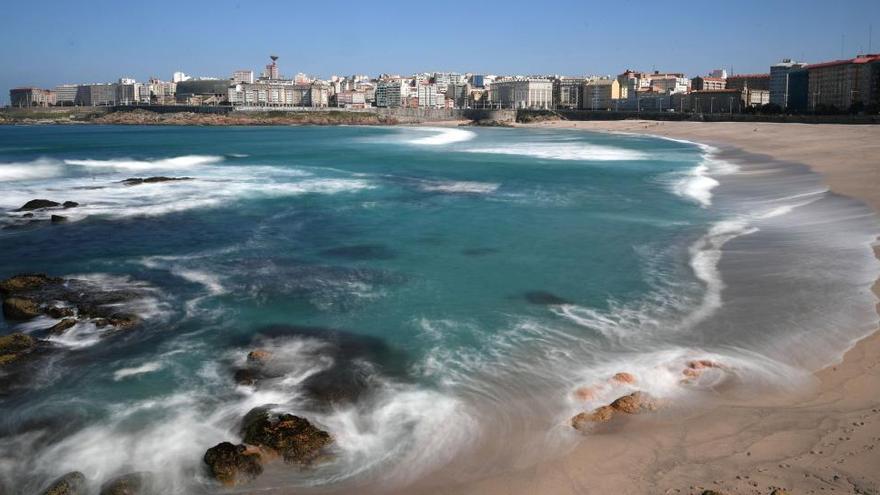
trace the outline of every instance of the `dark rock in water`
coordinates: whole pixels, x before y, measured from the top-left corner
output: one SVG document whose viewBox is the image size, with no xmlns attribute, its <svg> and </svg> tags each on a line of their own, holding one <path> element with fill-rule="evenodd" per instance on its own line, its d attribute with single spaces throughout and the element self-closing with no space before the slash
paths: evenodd
<svg viewBox="0 0 880 495">
<path fill-rule="evenodd" d="M 79 202 L 69 201 L 65 201 L 62 205 L 64 209 L 74 208 L 79 206 Z"/>
<path fill-rule="evenodd" d="M 10 297 L 3 300 L 3 313 L 5 317 L 10 320 L 26 320 L 31 319 L 41 314 L 38 303 L 32 299 L 21 297 Z"/>
<path fill-rule="evenodd" d="M 55 335 L 60 335 L 72 327 L 77 323 L 75 318 L 65 318 L 60 321 L 48 329 L 47 328 L 48 333 Z"/>
<path fill-rule="evenodd" d="M 53 318 L 59 319 L 69 317 L 75 316 L 75 311 L 69 307 L 53 306 L 46 309 L 45 314 Z"/>
<path fill-rule="evenodd" d="M 26 213 L 22 215 L 22 218 L 33 218 L 34 216 L 34 214 L 32 213 Z"/>
<path fill-rule="evenodd" d="M 174 177 L 156 176 L 152 176 L 154 177 L 140 178 L 138 177 L 130 178 L 120 181 L 125 185 L 130 186 L 148 183 L 153 183 L 166 182 L 177 181 L 194 180 L 190 177 Z"/>
<path fill-rule="evenodd" d="M 50 277 L 45 274 L 35 273 L 31 274 L 20 274 L 7 279 L 0 282 L 0 293 L 7 295 L 17 292 L 28 291 L 39 289 L 49 285 L 59 284 L 63 282 L 63 279 L 56 277 Z"/>
<path fill-rule="evenodd" d="M 136 472 L 120 476 L 109 481 L 103 484 L 100 489 L 100 495 L 142 495 L 150 493 L 150 487 L 154 481 L 154 474 L 147 472 Z"/>
<path fill-rule="evenodd" d="M 26 319 L 43 314 L 56 318 L 75 317 L 79 319 L 92 319 L 99 326 L 111 325 L 117 329 L 128 329 L 140 323 L 140 318 L 136 315 L 119 311 L 119 306 L 143 296 L 143 292 L 137 290 L 106 288 L 94 283 L 83 280 L 49 277 L 43 274 L 25 274 L 15 276 L 0 282 L 0 292 L 5 298 L 3 304 L 4 313 L 8 319 Z"/>
<path fill-rule="evenodd" d="M 525 293 L 526 300 L 530 303 L 538 305 L 558 305 L 571 304 L 571 302 L 563 298 L 549 292 L 543 291 L 530 291 Z"/>
<path fill-rule="evenodd" d="M 59 215 L 53 215 L 55 214 L 51 215 L 50 219 L 52 223 L 60 223 L 65 222 L 69 219 L 65 216 Z"/>
<path fill-rule="evenodd" d="M 60 203 L 54 201 L 43 199 L 35 199 L 29 201 L 17 210 L 15 211 L 27 211 L 60 206 Z"/>
<path fill-rule="evenodd" d="M 265 366 L 271 357 L 271 353 L 269 351 L 258 349 L 248 353 L 247 358 L 247 363 L 252 366 Z"/>
<path fill-rule="evenodd" d="M 35 350 L 37 346 L 37 341 L 28 335 L 21 333 L 14 333 L 8 335 L 0 336 L 0 366 L 6 365 L 14 362 L 23 356 Z"/>
<path fill-rule="evenodd" d="M 229 442 L 222 442 L 206 451 L 203 459 L 212 477 L 225 484 L 234 485 L 254 479 L 264 471 L 261 462 L 261 456 L 257 449 L 243 444 L 235 445 Z"/>
<path fill-rule="evenodd" d="M 329 433 L 314 426 L 307 419 L 289 414 L 280 414 L 272 412 L 266 407 L 260 407 L 249 411 L 243 420 L 241 435 L 244 443 L 270 449 L 281 454 L 286 462 L 302 464 L 308 464 L 320 457 L 326 448 L 334 441 Z"/>
<path fill-rule="evenodd" d="M 86 480 L 85 476 L 79 472 L 75 471 L 66 474 L 55 480 L 46 490 L 42 492 L 42 495 L 86 495 L 87 491 Z"/>
<path fill-rule="evenodd" d="M 303 360 L 318 362 L 331 362 L 332 366 L 312 374 L 301 383 L 302 391 L 315 407 L 322 408 L 355 403 L 369 395 L 377 383 L 377 376 L 389 376 L 399 381 L 408 379 L 409 362 L 405 354 L 391 347 L 382 339 L 331 328 L 277 325 L 260 329 L 258 337 L 246 344 L 272 353 L 270 358 L 263 366 L 249 362 L 246 370 L 236 370 L 236 378 L 239 383 L 255 384 L 263 380 L 269 380 L 283 376 L 301 365 Z M 286 361 L 282 348 L 287 341 L 300 339 L 319 341 L 319 345 L 309 346 L 305 353 L 297 355 L 295 364 Z"/>
<path fill-rule="evenodd" d="M 343 246 L 324 250 L 320 254 L 331 257 L 355 260 L 381 260 L 392 259 L 396 257 L 396 253 L 386 246 L 375 244 L 363 244 L 359 245 Z"/>
<path fill-rule="evenodd" d="M 499 253 L 499 249 L 493 248 L 483 247 L 485 248 L 471 248 L 462 250 L 461 253 L 467 256 L 483 256 L 491 254 Z"/>
<path fill-rule="evenodd" d="M 242 385 L 246 385 L 253 386 L 263 377 L 259 370 L 257 370 L 250 368 L 243 368 L 235 370 L 233 377 L 236 383 Z"/>
</svg>

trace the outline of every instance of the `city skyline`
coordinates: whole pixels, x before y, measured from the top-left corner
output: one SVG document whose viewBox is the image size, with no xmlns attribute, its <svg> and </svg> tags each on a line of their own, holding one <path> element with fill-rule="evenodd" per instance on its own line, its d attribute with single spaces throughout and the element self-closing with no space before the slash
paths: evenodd
<svg viewBox="0 0 880 495">
<path fill-rule="evenodd" d="M 817 2 L 742 2 L 734 9 L 707 12 L 705 8 L 657 9 L 654 3 L 632 1 L 619 3 L 620 8 L 598 12 L 597 4 L 562 2 L 557 10 L 567 14 L 552 22 L 533 22 L 524 28 L 528 16 L 515 7 L 526 5 L 520 2 L 495 2 L 470 5 L 466 16 L 441 11 L 423 20 L 414 12 L 402 12 L 395 2 L 386 2 L 387 10 L 352 3 L 340 7 L 351 15 L 325 22 L 310 22 L 293 6 L 270 2 L 256 6 L 220 1 L 228 9 L 203 9 L 198 1 L 169 9 L 112 9 L 113 23 L 101 17 L 103 1 L 87 12 L 79 12 L 63 2 L 51 2 L 39 22 L 43 29 L 37 37 L 28 22 L 14 23 L 0 35 L 0 42 L 17 48 L 0 52 L 0 61 L 6 69 L 0 76 L 0 104 L 8 104 L 8 89 L 23 86 L 51 87 L 64 83 L 107 82 L 126 76 L 141 80 L 154 76 L 167 80 L 175 70 L 198 76 L 229 77 L 233 70 L 248 69 L 258 72 L 268 52 L 281 56 L 282 74 L 289 76 L 301 72 L 318 76 L 443 71 L 507 74 L 615 74 L 625 69 L 675 71 L 697 77 L 722 66 L 733 73 L 763 72 L 771 64 L 788 57 L 809 62 L 851 57 L 878 47 L 869 41 L 869 30 L 880 16 L 880 6 L 874 2 L 854 0 L 834 9 Z"/>
</svg>

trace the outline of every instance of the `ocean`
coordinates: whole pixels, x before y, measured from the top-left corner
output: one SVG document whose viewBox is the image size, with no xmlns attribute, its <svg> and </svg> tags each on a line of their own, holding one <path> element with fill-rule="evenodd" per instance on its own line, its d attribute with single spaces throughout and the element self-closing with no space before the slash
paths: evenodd
<svg viewBox="0 0 880 495">
<path fill-rule="evenodd" d="M 142 320 L 130 330 L 110 331 L 82 321 L 58 336 L 45 333 L 57 321 L 45 316 L 21 323 L 3 320 L 0 335 L 18 331 L 49 340 L 54 351 L 25 365 L 23 374 L 0 368 L 0 491 L 32 494 L 63 473 L 80 470 L 94 489 L 121 473 L 153 472 L 161 493 L 215 492 L 220 488 L 206 477 L 202 460 L 206 449 L 222 441 L 238 442 L 241 418 L 253 407 L 266 405 L 307 418 L 334 436 L 331 459 L 305 470 L 273 462 L 257 480 L 232 490 L 390 491 L 439 475 L 462 480 L 556 456 L 587 438 L 570 428 L 569 418 L 638 389 L 675 405 L 725 395 L 790 392 L 810 386 L 813 371 L 833 362 L 877 324 L 871 285 L 880 272 L 871 247 L 880 227 L 867 205 L 832 193 L 805 167 L 694 143 L 639 136 L 536 129 L 397 127 L 272 127 L 0 126 L 0 278 L 31 271 L 81 280 L 109 289 L 136 289 L 141 296 L 125 306 Z M 268 350 L 279 373 L 254 385 L 236 383 L 235 373 L 254 349 Z M 27 220 L 16 209 L 35 198 L 79 202 L 75 208 L 37 212 Z M 687 376 L 688 363 L 701 360 L 714 364 L 697 376 Z M 156 176 L 186 179 L 129 185 L 122 180 Z M 634 384 L 609 381 L 619 371 L 631 374 Z M 46 221 L 52 213 L 67 217 L 64 223 Z"/>
</svg>

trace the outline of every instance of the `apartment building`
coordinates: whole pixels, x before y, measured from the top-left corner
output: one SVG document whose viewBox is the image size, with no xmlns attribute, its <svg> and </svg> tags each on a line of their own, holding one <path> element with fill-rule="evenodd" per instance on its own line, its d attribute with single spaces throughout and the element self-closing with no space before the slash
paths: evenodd
<svg viewBox="0 0 880 495">
<path fill-rule="evenodd" d="M 620 98 L 620 84 L 617 79 L 604 78 L 588 80 L 583 86 L 583 98 L 580 108 L 591 110 L 610 110 L 615 109 L 615 104 Z"/>
<path fill-rule="evenodd" d="M 496 107 L 501 108 L 546 109 L 552 108 L 553 104 L 552 94 L 553 90 L 553 84 L 549 79 L 537 78 L 522 78 L 518 77 L 498 80 L 493 83 L 491 90 L 491 104 Z"/>
<path fill-rule="evenodd" d="M 806 64 L 788 59 L 784 59 L 780 62 L 771 66 L 770 71 L 769 94 L 770 102 L 784 109 L 788 107 L 789 95 L 789 81 L 791 72 L 795 70 L 803 68 Z"/>
</svg>

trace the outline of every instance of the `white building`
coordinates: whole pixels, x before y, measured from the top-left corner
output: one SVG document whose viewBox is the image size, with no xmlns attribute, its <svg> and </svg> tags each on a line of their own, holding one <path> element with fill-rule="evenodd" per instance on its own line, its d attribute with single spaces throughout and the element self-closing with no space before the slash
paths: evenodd
<svg viewBox="0 0 880 495">
<path fill-rule="evenodd" d="M 252 84 L 254 81 L 254 72 L 251 70 L 237 70 L 233 72 L 232 80 L 234 84 Z"/>
<path fill-rule="evenodd" d="M 56 96 L 56 105 L 72 105 L 75 103 L 76 99 L 78 85 L 72 84 L 63 84 L 55 87 L 54 89 Z"/>
<path fill-rule="evenodd" d="M 416 87 L 416 96 L 419 108 L 441 108 L 445 107 L 445 95 L 439 91 L 438 85 L 434 84 L 421 84 Z"/>
<path fill-rule="evenodd" d="M 172 76 L 172 82 L 176 83 L 190 80 L 192 78 L 186 74 L 182 72 L 174 72 Z"/>
<path fill-rule="evenodd" d="M 547 109 L 552 108 L 552 97 L 553 89 L 551 80 L 540 78 L 525 78 L 517 77 L 498 80 L 493 83 L 491 88 L 490 99 L 493 106 L 501 108 Z"/>
</svg>

